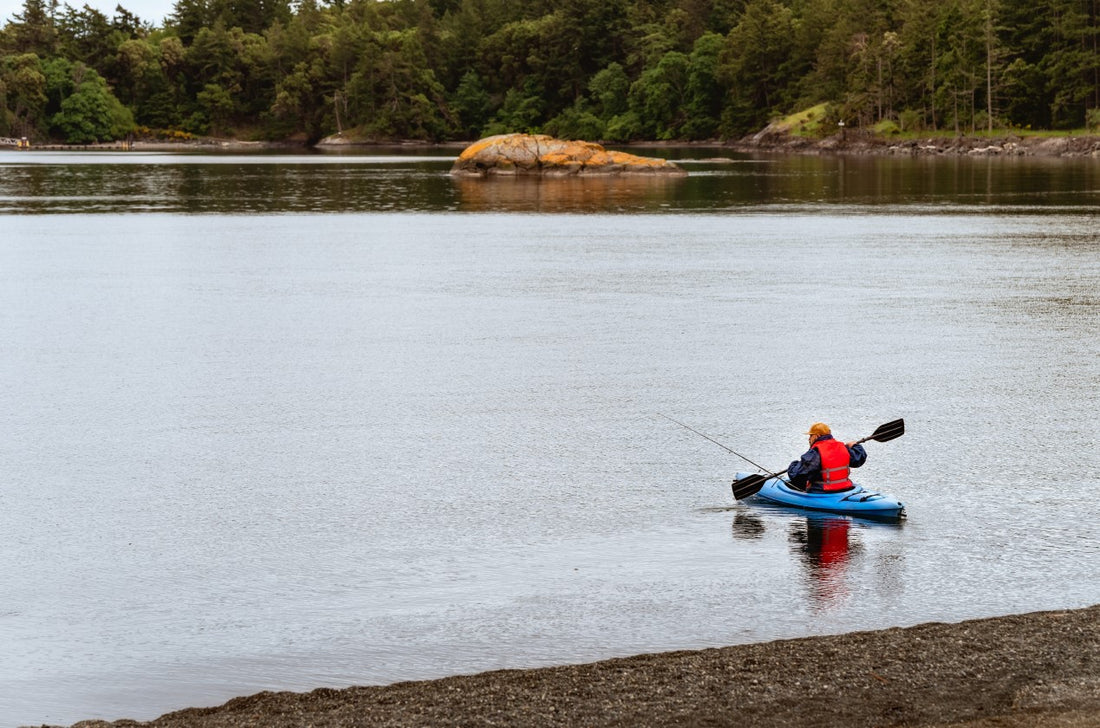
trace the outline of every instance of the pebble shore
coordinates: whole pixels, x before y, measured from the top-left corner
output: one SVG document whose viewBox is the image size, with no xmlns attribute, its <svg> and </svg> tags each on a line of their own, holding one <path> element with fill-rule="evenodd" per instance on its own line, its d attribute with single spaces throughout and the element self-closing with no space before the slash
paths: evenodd
<svg viewBox="0 0 1100 728">
<path fill-rule="evenodd" d="M 642 655 L 587 664 L 525 670 L 508 670 L 383 686 L 316 690 L 309 693 L 267 692 L 232 700 L 220 707 L 171 712 L 149 723 L 85 721 L 73 728 L 137 727 L 186 728 L 386 726 L 547 726 L 657 726 L 818 727 L 925 726 L 941 728 L 1100 728 L 1100 605 L 1083 609 L 1025 614 L 951 624 L 931 623 L 910 627 L 701 650 Z"/>
</svg>

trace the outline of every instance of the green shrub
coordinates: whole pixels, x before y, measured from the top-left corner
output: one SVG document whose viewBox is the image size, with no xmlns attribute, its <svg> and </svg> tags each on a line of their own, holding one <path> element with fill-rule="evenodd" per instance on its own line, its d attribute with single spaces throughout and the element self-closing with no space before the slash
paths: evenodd
<svg viewBox="0 0 1100 728">
<path fill-rule="evenodd" d="M 884 136 L 891 136 L 900 134 L 901 130 L 895 121 L 887 119 L 876 124 L 873 129 L 876 134 Z"/>
<path fill-rule="evenodd" d="M 1089 131 L 1100 131 L 1100 107 L 1086 110 L 1086 126 Z"/>
<path fill-rule="evenodd" d="M 922 113 L 915 110 L 907 109 L 899 113 L 899 125 L 901 130 L 905 132 L 918 132 L 924 130 L 924 118 Z"/>
</svg>

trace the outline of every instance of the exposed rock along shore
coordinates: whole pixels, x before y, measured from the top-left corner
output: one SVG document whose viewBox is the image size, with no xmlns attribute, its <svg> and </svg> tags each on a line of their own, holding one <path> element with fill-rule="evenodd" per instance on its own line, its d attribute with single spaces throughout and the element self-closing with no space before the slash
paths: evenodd
<svg viewBox="0 0 1100 728">
<path fill-rule="evenodd" d="M 488 137 L 475 142 L 461 152 L 450 173 L 457 176 L 480 177 L 495 175 L 530 175 L 549 176 L 649 174 L 675 176 L 683 176 L 687 173 L 674 163 L 664 159 L 645 157 L 606 149 L 602 146 L 591 142 L 563 140 L 544 135 L 509 134 Z"/>
<path fill-rule="evenodd" d="M 904 141 L 874 135 L 853 130 L 821 139 L 806 138 L 767 129 L 726 146 L 735 150 L 799 153 L 823 153 L 929 156 L 1023 156 L 1046 157 L 1087 157 L 1100 158 L 1100 136 L 1067 136 L 1047 137 L 1033 136 L 975 137 L 931 137 Z"/>
<path fill-rule="evenodd" d="M 1084 609 L 1035 613 L 949 624 L 931 623 L 911 627 L 615 659 L 588 664 L 526 670 L 508 670 L 383 686 L 316 690 L 309 693 L 267 692 L 232 700 L 217 708 L 179 710 L 148 723 L 85 721 L 78 728 L 136 727 L 179 728 L 301 727 L 520 726 L 526 728 L 589 726 L 735 726 L 739 728 L 865 728 L 888 726 L 955 728 L 1097 728 L 1100 724 L 1100 605 Z"/>
<path fill-rule="evenodd" d="M 820 139 L 795 136 L 770 128 L 736 141 L 676 142 L 655 142 L 624 145 L 642 148 L 687 146 L 737 151 L 804 154 L 850 154 L 930 156 L 976 156 L 1074 158 L 1087 157 L 1100 158 L 1100 136 L 1079 136 L 929 137 L 904 141 L 853 130 Z M 541 135 L 501 135 L 470 144 L 464 142 L 374 141 L 337 137 L 326 138 L 316 145 L 318 149 L 406 147 L 433 149 L 470 149 L 490 140 L 523 137 L 551 140 L 558 145 L 571 145 L 575 151 L 560 154 L 546 153 L 551 147 L 540 141 L 535 141 L 533 154 L 525 143 L 519 156 L 491 161 L 491 150 L 481 150 L 481 155 L 451 172 L 456 175 L 471 177 L 532 174 L 552 176 L 585 175 L 645 174 L 684 175 L 685 171 L 670 161 L 606 150 L 601 144 L 581 141 L 568 142 Z M 28 151 L 208 151 L 221 152 L 307 149 L 308 145 L 300 141 L 265 142 L 204 138 L 186 141 L 140 140 L 79 145 L 33 144 Z"/>
</svg>

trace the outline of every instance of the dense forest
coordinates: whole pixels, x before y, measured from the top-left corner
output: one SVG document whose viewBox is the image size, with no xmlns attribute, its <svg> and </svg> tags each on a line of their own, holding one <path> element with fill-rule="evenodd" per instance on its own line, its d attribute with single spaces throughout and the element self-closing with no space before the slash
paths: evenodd
<svg viewBox="0 0 1100 728">
<path fill-rule="evenodd" d="M 564 137 L 611 141 L 729 139 L 757 130 L 777 114 L 825 103 L 818 123 L 825 134 L 842 121 L 849 127 L 966 133 L 996 128 L 1072 129 L 1100 125 L 1100 0 L 506 0 L 177 0 L 163 28 L 143 21 L 118 5 L 113 16 L 48 0 L 27 0 L 0 30 L 0 135 L 85 143 L 137 134 L 182 138 L 197 135 L 314 141 L 338 132 L 364 139 L 467 139 L 509 131 L 539 131 Z"/>
</svg>

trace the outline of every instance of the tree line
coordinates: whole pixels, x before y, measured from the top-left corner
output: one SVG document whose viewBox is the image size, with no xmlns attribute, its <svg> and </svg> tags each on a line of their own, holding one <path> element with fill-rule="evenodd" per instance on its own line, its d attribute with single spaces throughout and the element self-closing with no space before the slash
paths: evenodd
<svg viewBox="0 0 1100 728">
<path fill-rule="evenodd" d="M 775 115 L 825 103 L 820 128 L 867 127 L 965 132 L 1008 127 L 1070 129 L 1100 124 L 1100 0 L 504 0 L 177 0 L 162 27 L 143 21 L 119 5 L 111 17 L 86 5 L 79 9 L 53 0 L 27 0 L 0 30 L 0 135 L 83 143 L 141 133 L 169 136 L 207 135 L 314 141 L 338 132 L 368 139 L 467 140 L 494 133 L 525 131 L 604 141 L 729 139 L 760 129 Z"/>
</svg>

